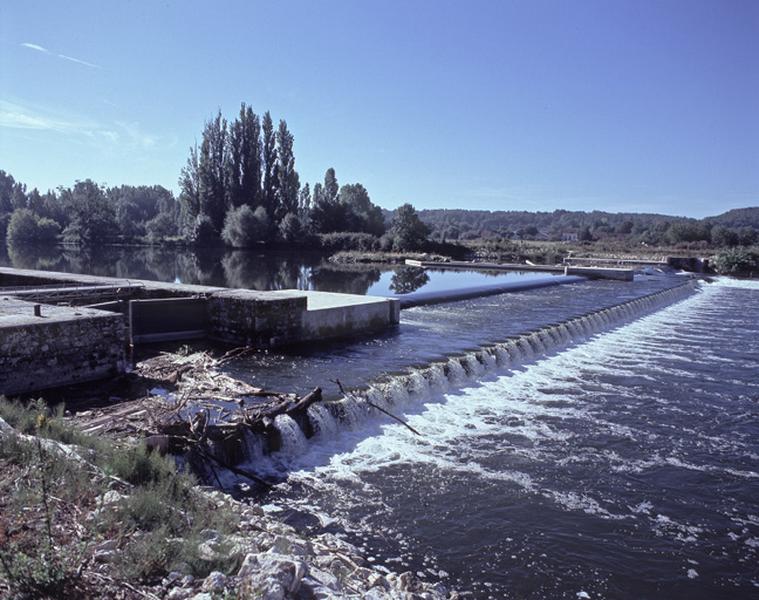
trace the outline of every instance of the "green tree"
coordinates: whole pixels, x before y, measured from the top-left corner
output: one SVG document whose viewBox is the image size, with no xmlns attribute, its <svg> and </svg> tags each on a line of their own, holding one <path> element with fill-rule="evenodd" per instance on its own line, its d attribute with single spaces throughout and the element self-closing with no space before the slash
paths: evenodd
<svg viewBox="0 0 759 600">
<path fill-rule="evenodd" d="M 337 202 L 339 191 L 339 186 L 334 168 L 328 168 L 325 173 L 324 184 L 324 195 L 327 202 Z"/>
<path fill-rule="evenodd" d="M 268 214 L 273 214 L 275 210 L 277 201 L 277 157 L 276 136 L 272 119 L 268 110 L 264 115 L 262 121 L 262 131 L 263 135 L 262 150 L 262 168 L 263 172 L 262 185 L 262 203 Z"/>
<path fill-rule="evenodd" d="M 83 181 L 77 181 L 72 190 L 65 190 L 64 201 L 67 205 L 67 209 L 73 216 L 69 224 L 63 232 L 63 238 L 66 243 L 85 245 L 99 244 L 114 241 L 119 233 L 113 205 L 107 199 L 104 189 L 89 179 Z"/>
<path fill-rule="evenodd" d="M 203 133 L 198 162 L 198 189 L 200 213 L 208 218 L 216 231 L 220 232 L 223 226 L 226 209 L 226 180 L 225 167 L 227 162 L 226 151 L 227 123 L 219 111 L 215 118 L 206 122 Z"/>
<path fill-rule="evenodd" d="M 168 238 L 177 235 L 178 231 L 177 222 L 175 218 L 168 212 L 160 212 L 152 219 L 145 224 L 145 231 L 148 241 L 153 243 L 166 240 Z"/>
<path fill-rule="evenodd" d="M 711 240 L 713 245 L 722 247 L 727 246 L 734 246 L 738 244 L 738 235 L 733 229 L 718 225 L 712 228 L 711 233 Z"/>
<path fill-rule="evenodd" d="M 16 182 L 12 175 L 8 174 L 4 170 L 0 170 L 0 215 L 5 214 L 10 214 L 13 210 L 13 190 Z"/>
<path fill-rule="evenodd" d="M 275 221 L 279 222 L 288 214 L 295 215 L 298 211 L 300 183 L 298 174 L 295 168 L 295 160 L 293 147 L 294 141 L 293 135 L 288 129 L 286 121 L 280 120 L 276 136 L 277 150 L 276 172 L 277 178 L 277 197 L 275 217 Z"/>
<path fill-rule="evenodd" d="M 11 215 L 7 229 L 7 239 L 10 244 L 29 243 L 50 243 L 55 242 L 60 231 L 60 227 L 55 221 L 45 218 L 40 218 L 30 210 L 25 208 L 18 208 Z"/>
<path fill-rule="evenodd" d="M 299 202 L 298 213 L 301 223 L 307 223 L 310 218 L 310 214 L 312 206 L 312 198 L 309 184 L 307 182 L 301 189 L 299 193 Z"/>
<path fill-rule="evenodd" d="M 338 197 L 340 203 L 346 206 L 349 210 L 347 228 L 351 231 L 364 232 L 379 236 L 385 232 L 384 219 L 381 208 L 373 204 L 367 191 L 361 183 L 343 185 L 340 189 Z"/>
<path fill-rule="evenodd" d="M 406 251 L 423 249 L 427 242 L 427 238 L 430 232 L 430 228 L 420 220 L 416 211 L 412 205 L 407 203 L 398 208 L 395 212 L 390 231 L 390 235 L 393 241 L 393 249 L 397 251 Z"/>
<path fill-rule="evenodd" d="M 270 230 L 270 224 L 267 212 L 261 205 L 254 210 L 246 204 L 231 210 L 226 215 L 224 227 L 222 231 L 222 238 L 227 245 L 237 248 L 243 248 L 250 247 L 259 242 L 266 241 Z"/>
<path fill-rule="evenodd" d="M 297 214 L 290 212 L 282 219 L 279 225 L 279 232 L 282 240 L 289 243 L 301 241 L 303 232 L 301 222 Z"/>
<path fill-rule="evenodd" d="M 325 172 L 324 185 L 318 183 L 314 186 L 313 203 L 311 214 L 311 222 L 313 230 L 318 233 L 326 233 L 344 231 L 348 231 L 348 223 L 349 211 L 348 206 L 338 201 L 339 187 L 334 169 L 330 168 Z"/>
<path fill-rule="evenodd" d="M 238 117 L 230 125 L 229 129 L 227 159 L 227 202 L 230 207 L 237 207 L 246 204 L 254 208 L 261 203 L 261 129 L 258 116 L 253 112 L 252 108 L 242 103 Z"/>
<path fill-rule="evenodd" d="M 198 151 L 197 142 L 194 146 L 190 147 L 189 154 L 186 164 L 181 170 L 179 182 L 180 194 L 179 199 L 183 206 L 185 214 L 193 219 L 200 214 L 200 181 Z"/>
</svg>

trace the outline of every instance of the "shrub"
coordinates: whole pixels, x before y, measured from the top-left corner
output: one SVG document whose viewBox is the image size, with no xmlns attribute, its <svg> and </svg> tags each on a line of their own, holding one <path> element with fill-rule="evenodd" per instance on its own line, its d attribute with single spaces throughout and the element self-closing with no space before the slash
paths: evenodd
<svg viewBox="0 0 759 600">
<path fill-rule="evenodd" d="M 174 218 L 168 213 L 163 212 L 158 214 L 154 218 L 147 222 L 145 227 L 146 231 L 146 235 L 149 241 L 154 242 L 160 241 L 168 238 L 177 235 L 178 231 L 178 227 Z"/>
<path fill-rule="evenodd" d="M 379 247 L 379 239 L 375 236 L 369 233 L 348 232 L 344 233 L 331 233 L 318 235 L 319 245 L 322 249 L 332 252 L 345 251 L 360 251 L 364 252 L 377 250 Z"/>
<path fill-rule="evenodd" d="M 31 211 L 27 209 L 17 209 L 12 214 L 8 223 L 7 230 L 7 238 L 10 243 L 27 242 L 39 242 L 46 243 L 55 242 L 60 231 L 59 225 L 53 220 L 46 218 L 40 218 Z"/>
<path fill-rule="evenodd" d="M 260 206 L 253 211 L 250 206 L 244 205 L 227 212 L 222 233 L 222 239 L 229 246 L 237 248 L 245 248 L 268 239 L 270 224 L 268 214 L 265 208 Z"/>
<path fill-rule="evenodd" d="M 288 213 L 281 221 L 279 227 L 279 234 L 283 241 L 290 243 L 300 241 L 303 237 L 303 229 L 300 220 L 296 214 L 292 213 Z"/>
<path fill-rule="evenodd" d="M 190 241 L 194 244 L 201 247 L 218 245 L 219 241 L 219 233 L 214 227 L 210 219 L 206 216 L 198 216 L 194 224 L 191 229 L 190 237 Z"/>
<path fill-rule="evenodd" d="M 172 460 L 162 456 L 158 453 L 150 452 L 144 444 L 132 446 L 118 452 L 114 452 L 103 466 L 113 475 L 135 485 L 147 485 L 156 483 L 173 477 L 177 474 L 175 464 Z"/>
<path fill-rule="evenodd" d="M 717 273 L 731 275 L 748 275 L 759 271 L 759 254 L 745 247 L 731 247 L 720 252 L 712 258 L 712 265 Z"/>
<path fill-rule="evenodd" d="M 86 579 L 81 577 L 82 566 L 91 561 L 94 544 L 105 537 L 117 541 L 119 549 L 110 560 L 109 570 L 129 581 L 139 580 L 154 583 L 171 570 L 178 569 L 203 578 L 212 570 L 233 571 L 240 557 L 220 544 L 218 556 L 203 555 L 198 548 L 206 538 L 202 530 L 211 528 L 223 535 L 236 529 L 239 524 L 239 515 L 225 507 L 218 507 L 214 500 L 196 492 L 194 478 L 176 471 L 173 459 L 149 453 L 145 447 L 125 448 L 75 430 L 62 419 L 63 407 L 50 411 L 42 401 L 23 404 L 0 399 L 0 416 L 17 429 L 98 450 L 89 454 L 85 459 L 96 463 L 106 473 L 115 474 L 134 485 L 117 487 L 126 495 L 105 510 L 95 510 L 102 495 L 114 483 L 84 462 L 15 436 L 0 436 L 0 465 L 10 469 L 8 476 L 0 479 L 0 542 L 0 578 L 18 597 L 94 597 L 79 589 Z M 12 526 L 15 533 L 12 539 L 1 539 Z M 24 528 L 15 527 L 24 522 Z"/>
</svg>

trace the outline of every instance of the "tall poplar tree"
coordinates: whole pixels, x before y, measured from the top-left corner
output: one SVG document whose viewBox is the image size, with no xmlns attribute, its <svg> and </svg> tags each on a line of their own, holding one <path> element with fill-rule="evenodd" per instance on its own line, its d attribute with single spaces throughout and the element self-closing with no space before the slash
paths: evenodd
<svg viewBox="0 0 759 600">
<path fill-rule="evenodd" d="M 324 184 L 324 191 L 325 201 L 329 203 L 337 202 L 339 191 L 339 187 L 334 168 L 328 168 L 325 173 Z"/>
<path fill-rule="evenodd" d="M 262 168 L 263 172 L 262 191 L 262 204 L 266 209 L 270 217 L 272 216 L 276 205 L 277 176 L 276 172 L 277 166 L 277 159 L 276 136 L 274 130 L 273 121 L 268 110 L 264 115 L 262 121 L 262 131 L 263 135 L 262 148 Z"/>
<path fill-rule="evenodd" d="M 207 122 L 204 128 L 198 163 L 199 179 L 199 201 L 201 214 L 209 218 L 214 229 L 218 232 L 222 230 L 226 209 L 226 185 L 225 168 L 227 164 L 226 151 L 227 123 L 219 111 L 216 117 L 212 120 Z"/>
<path fill-rule="evenodd" d="M 189 155 L 185 166 L 182 168 L 179 181 L 180 195 L 179 199 L 182 204 L 184 213 L 189 217 L 194 219 L 200 212 L 199 187 L 199 171 L 198 148 L 197 143 L 190 148 Z"/>
<path fill-rule="evenodd" d="M 262 155 L 261 128 L 259 119 L 250 106 L 244 106 L 244 117 L 241 109 L 242 130 L 245 141 L 244 146 L 245 150 L 242 155 L 241 166 L 242 170 L 241 185 L 244 203 L 250 205 L 254 209 L 262 204 L 261 196 L 262 174 Z"/>
<path fill-rule="evenodd" d="M 299 195 L 299 213 L 298 213 L 302 223 L 307 223 L 309 218 L 312 205 L 312 200 L 310 186 L 308 182 L 301 188 Z"/>
<path fill-rule="evenodd" d="M 227 204 L 229 208 L 236 208 L 243 205 L 248 205 L 254 209 L 261 203 L 261 153 L 260 126 L 258 118 L 249 106 L 242 103 L 239 115 L 229 126 L 228 145 L 225 170 L 226 174 L 226 184 Z"/>
<path fill-rule="evenodd" d="M 277 222 L 281 221 L 287 214 L 297 215 L 300 183 L 298 174 L 295 168 L 295 160 L 293 150 L 294 137 L 288 129 L 286 120 L 280 120 L 276 136 L 277 150 L 276 175 L 277 179 L 277 202 L 274 217 Z"/>
</svg>

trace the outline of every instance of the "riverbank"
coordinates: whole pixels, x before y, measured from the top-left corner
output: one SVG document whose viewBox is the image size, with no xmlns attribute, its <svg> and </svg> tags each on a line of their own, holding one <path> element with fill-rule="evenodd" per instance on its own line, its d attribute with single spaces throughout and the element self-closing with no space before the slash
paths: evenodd
<svg viewBox="0 0 759 600">
<path fill-rule="evenodd" d="M 410 572 L 396 574 L 372 565 L 359 549 L 335 534 L 325 533 L 306 538 L 256 505 L 238 501 L 219 491 L 198 485 L 191 476 L 177 471 L 172 460 L 148 451 L 144 445 L 128 445 L 83 433 L 63 420 L 63 413 L 51 411 L 41 401 L 24 407 L 0 399 L 0 500 L 0 593 L 5 597 L 159 598 L 207 600 L 220 597 L 293 598 L 297 597 L 457 599 L 440 584 L 423 582 Z"/>
</svg>

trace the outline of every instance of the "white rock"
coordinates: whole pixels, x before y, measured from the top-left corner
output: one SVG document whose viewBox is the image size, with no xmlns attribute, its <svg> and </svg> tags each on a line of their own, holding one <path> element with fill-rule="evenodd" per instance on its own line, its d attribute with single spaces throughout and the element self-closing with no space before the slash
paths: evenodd
<svg viewBox="0 0 759 600">
<path fill-rule="evenodd" d="M 115 490 L 110 490 L 100 495 L 96 500 L 97 507 L 101 507 L 119 502 L 125 496 Z"/>
<path fill-rule="evenodd" d="M 206 592 L 220 592 L 226 587 L 226 577 L 223 573 L 216 571 L 212 571 L 205 579 L 202 585 L 201 589 Z"/>
<path fill-rule="evenodd" d="M 189 597 L 192 592 L 193 591 L 182 587 L 177 587 L 170 590 L 166 596 L 167 600 L 185 600 Z"/>
<path fill-rule="evenodd" d="M 243 580 L 241 584 L 244 590 L 256 598 L 255 594 L 259 594 L 264 598 L 274 600 L 297 592 L 303 578 L 308 570 L 306 563 L 275 552 L 269 552 L 258 554 L 247 554 L 237 575 Z"/>
</svg>

